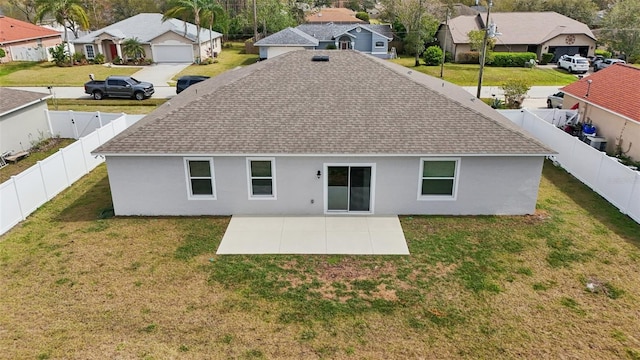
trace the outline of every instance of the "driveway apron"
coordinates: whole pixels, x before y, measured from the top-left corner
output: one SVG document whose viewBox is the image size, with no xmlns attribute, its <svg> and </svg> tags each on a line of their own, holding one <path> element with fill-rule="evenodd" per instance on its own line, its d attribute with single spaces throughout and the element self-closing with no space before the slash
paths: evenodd
<svg viewBox="0 0 640 360">
<path fill-rule="evenodd" d="M 155 64 L 144 67 L 131 76 L 140 81 L 150 82 L 156 87 L 165 87 L 169 86 L 168 82 L 172 80 L 173 77 L 191 64 L 187 63 L 163 63 L 159 64 Z"/>
</svg>

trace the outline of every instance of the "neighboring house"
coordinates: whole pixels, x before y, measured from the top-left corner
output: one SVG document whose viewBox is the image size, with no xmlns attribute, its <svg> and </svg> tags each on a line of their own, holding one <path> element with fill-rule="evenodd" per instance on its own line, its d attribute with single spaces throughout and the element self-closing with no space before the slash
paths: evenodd
<svg viewBox="0 0 640 360">
<path fill-rule="evenodd" d="M 329 23 L 340 24 L 365 24 L 368 23 L 356 17 L 356 12 L 346 8 L 323 8 L 315 12 L 305 16 L 305 22 L 312 24 L 325 24 Z"/>
<path fill-rule="evenodd" d="M 495 52 L 531 52 L 537 54 L 539 60 L 543 53 L 554 53 L 553 63 L 561 56 L 567 54 L 572 55 L 579 54 L 585 57 L 594 54 L 596 39 L 587 25 L 555 12 L 511 12 L 507 13 L 491 13 L 489 23 L 495 23 L 500 34 L 496 39 Z M 437 37 L 441 47 L 454 55 L 455 62 L 459 60 L 460 54 L 471 51 L 468 34 L 472 30 L 485 30 L 486 13 L 476 15 L 463 15 L 450 19 L 447 25 L 443 23 L 438 29 Z"/>
<path fill-rule="evenodd" d="M 49 54 L 48 49 L 56 46 L 62 42 L 62 40 L 60 32 L 8 17 L 0 14 L 0 48 L 5 50 L 5 57 L 0 58 L 0 63 L 15 61 L 45 61 L 49 60 Z"/>
<path fill-rule="evenodd" d="M 631 65 L 615 64 L 562 88 L 565 93 L 563 104 L 563 108 L 573 108 L 577 103 L 581 122 L 591 122 L 597 129 L 596 135 L 606 138 L 607 142 L 606 151 L 611 154 L 616 154 L 616 144 L 620 145 L 622 151 L 636 161 L 640 161 L 640 105 L 640 92 L 637 87 L 640 82 L 640 69 Z"/>
<path fill-rule="evenodd" d="M 117 57 L 123 58 L 122 43 L 128 39 L 137 39 L 143 46 L 147 58 L 152 58 L 155 63 L 167 62 L 188 63 L 220 54 L 222 34 L 202 28 L 200 32 L 200 38 L 202 53 L 198 53 L 197 32 L 196 25 L 171 18 L 164 22 L 162 20 L 163 15 L 158 13 L 142 13 L 90 33 L 73 41 L 77 52 L 85 54 L 88 59 L 94 58 L 96 54 L 104 54 L 106 62 L 110 62 Z"/>
<path fill-rule="evenodd" d="M 47 107 L 46 99 L 52 96 L 46 94 L 28 91 L 17 90 L 0 87 L 0 154 L 9 151 L 16 152 L 25 151 L 31 148 L 33 144 L 51 136 L 51 133 L 45 111 Z"/>
<path fill-rule="evenodd" d="M 117 215 L 230 215 L 234 214 L 275 215 L 375 214 L 534 214 L 544 156 L 554 153 L 496 111 L 457 86 L 393 63 L 354 51 L 305 51 L 301 50 L 228 72 L 190 87 L 93 152 L 106 158 L 114 210 Z"/>
<path fill-rule="evenodd" d="M 260 59 L 267 59 L 291 51 L 303 49 L 325 49 L 329 46 L 334 46 L 338 49 L 343 50 L 353 49 L 382 58 L 389 58 L 389 43 L 393 38 L 390 25 L 348 24 L 303 24 L 293 28 L 288 28 L 260 40 L 253 45 L 260 48 Z"/>
</svg>

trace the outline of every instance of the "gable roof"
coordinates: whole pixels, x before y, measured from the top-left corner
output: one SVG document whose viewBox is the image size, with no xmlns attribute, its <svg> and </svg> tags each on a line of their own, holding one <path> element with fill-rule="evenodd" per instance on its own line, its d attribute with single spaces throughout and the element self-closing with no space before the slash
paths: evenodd
<svg viewBox="0 0 640 360">
<path fill-rule="evenodd" d="M 595 40 L 595 37 L 587 25 L 555 12 L 515 12 L 490 14 L 490 22 L 495 22 L 501 34 L 498 38 L 498 44 L 541 44 L 561 34 L 583 34 Z M 467 15 L 459 16 L 449 20 L 449 26 L 455 44 L 469 44 L 468 32 L 472 30 L 480 30 L 484 28 L 485 13 L 476 15 Z"/>
<path fill-rule="evenodd" d="M 310 155 L 346 154 L 363 155 L 451 154 L 545 155 L 553 152 L 526 134 L 516 125 L 460 87 L 392 63 L 353 50 L 335 51 L 298 50 L 242 68 L 230 71 L 190 87 L 93 152 L 108 155 L 238 155 L 277 154 Z M 329 62 L 312 61 L 313 55 L 328 55 Z"/>
<path fill-rule="evenodd" d="M 562 91 L 584 101 L 608 110 L 636 121 L 640 122 L 640 89 L 637 84 L 640 84 L 640 68 L 625 64 L 615 64 L 564 87 Z M 591 81 L 590 87 L 588 81 Z M 588 98 L 586 95 L 588 90 Z"/>
<path fill-rule="evenodd" d="M 0 45 L 9 44 L 15 42 L 45 38 L 56 37 L 60 37 L 60 32 L 8 17 L 0 15 Z"/>
<path fill-rule="evenodd" d="M 36 92 L 12 89 L 0 87 L 0 117 L 26 107 L 34 103 L 46 100 L 48 98 L 52 96 L 50 95 Z"/>
<path fill-rule="evenodd" d="M 364 21 L 355 17 L 355 12 L 349 9 L 345 8 L 324 8 L 319 11 L 305 16 L 305 21 L 308 23 L 363 23 L 361 24 L 368 23 Z"/>
<path fill-rule="evenodd" d="M 378 24 L 374 25 L 368 24 L 302 24 L 295 28 L 321 41 L 332 41 L 337 37 L 350 31 L 358 27 L 387 38 L 391 40 L 393 36 L 390 25 L 382 25 Z"/>
<path fill-rule="evenodd" d="M 266 37 L 258 41 L 253 45 L 258 46 L 268 46 L 272 45 L 289 46 L 317 46 L 319 43 L 319 41 L 313 37 L 295 28 L 288 27 L 276 33 Z"/>
<path fill-rule="evenodd" d="M 105 33 L 121 39 L 132 38 L 136 38 L 142 43 L 149 43 L 154 39 L 163 34 L 169 32 L 173 32 L 195 43 L 197 40 L 197 27 L 193 24 L 172 18 L 169 19 L 164 22 L 162 20 L 163 15 L 158 13 L 142 13 L 92 32 L 73 41 L 75 43 L 93 43 L 98 36 Z M 208 41 L 210 37 L 208 29 L 201 28 L 200 35 L 200 42 Z M 212 30 L 211 37 L 215 40 L 223 35 Z"/>
</svg>

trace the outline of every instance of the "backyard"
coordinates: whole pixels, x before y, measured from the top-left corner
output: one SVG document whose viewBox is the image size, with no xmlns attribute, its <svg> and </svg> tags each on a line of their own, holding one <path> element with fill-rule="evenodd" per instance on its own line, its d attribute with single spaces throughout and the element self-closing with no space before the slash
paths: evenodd
<svg viewBox="0 0 640 360">
<path fill-rule="evenodd" d="M 535 216 L 401 216 L 411 256 L 218 256 L 214 254 L 230 218 L 226 217 L 106 217 L 111 206 L 106 168 L 103 164 L 0 238 L 0 319 L 2 358 L 134 358 L 155 359 L 178 358 L 304 359 L 423 358 L 619 358 L 640 359 L 640 340 L 637 336 L 640 301 L 640 226 L 562 170 L 546 162 Z"/>
</svg>

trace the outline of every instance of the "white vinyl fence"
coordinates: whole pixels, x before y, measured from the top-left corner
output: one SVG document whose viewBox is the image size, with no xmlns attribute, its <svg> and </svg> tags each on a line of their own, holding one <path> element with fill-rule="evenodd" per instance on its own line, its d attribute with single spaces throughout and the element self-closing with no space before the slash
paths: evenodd
<svg viewBox="0 0 640 360">
<path fill-rule="evenodd" d="M 124 116 L 124 114 L 93 112 L 58 111 L 53 111 L 45 110 L 46 115 L 49 123 L 50 131 L 53 136 L 58 136 L 62 138 L 71 138 L 78 139 L 87 135 L 109 123 Z M 144 115 L 127 115 L 125 118 L 127 122 L 127 127 L 139 120 Z"/>
<path fill-rule="evenodd" d="M 551 158 L 574 176 L 606 199 L 621 211 L 640 223 L 640 173 L 618 162 L 616 158 L 611 157 L 595 149 L 557 127 L 564 124 L 563 121 L 566 117 L 564 112 L 557 110 L 538 110 L 534 112 L 525 109 L 521 110 L 506 110 L 500 112 L 558 153 Z"/>
<path fill-rule="evenodd" d="M 115 117 L 111 114 L 98 114 L 97 118 L 109 118 L 108 123 L 79 138 L 57 131 L 66 128 L 75 132 L 78 127 L 83 130 L 76 133 L 84 133 L 90 126 L 93 120 L 83 117 L 75 117 L 64 119 L 60 117 L 55 120 L 51 118 L 50 125 L 54 134 L 59 134 L 63 137 L 77 138 L 77 141 L 31 167 L 0 185 L 0 234 L 5 233 L 41 206 L 103 162 L 104 158 L 91 156 L 91 151 L 112 138 L 142 117 L 119 114 Z M 68 126 L 64 123 L 72 122 L 72 126 Z"/>
</svg>

